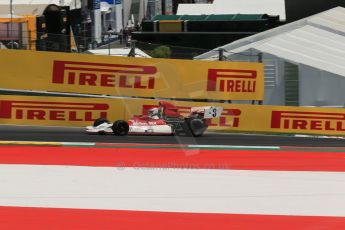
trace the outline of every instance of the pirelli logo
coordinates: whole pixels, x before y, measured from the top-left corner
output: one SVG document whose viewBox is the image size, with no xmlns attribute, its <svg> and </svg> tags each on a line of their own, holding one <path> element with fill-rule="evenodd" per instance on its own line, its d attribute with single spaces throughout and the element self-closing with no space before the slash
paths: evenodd
<svg viewBox="0 0 345 230">
<path fill-rule="evenodd" d="M 209 69 L 208 74 L 207 91 L 227 92 L 234 93 L 252 93 L 256 92 L 257 71 L 253 70 L 246 70 L 224 69 Z"/>
<path fill-rule="evenodd" d="M 155 81 L 157 70 L 157 68 L 153 66 L 127 65 L 121 64 L 113 64 L 97 63 L 83 62 L 61 61 L 55 60 L 53 66 L 53 70 L 52 83 L 57 84 L 75 85 L 97 87 L 114 87 L 125 88 L 148 89 L 155 89 Z"/>
<path fill-rule="evenodd" d="M 61 102 L 26 101 L 0 100 L 0 119 L 32 120 L 63 121 L 93 121 L 100 117 L 107 118 L 107 112 L 109 108 L 109 104 L 97 103 L 83 103 Z"/>
<path fill-rule="evenodd" d="M 272 111 L 271 124 L 271 128 L 280 129 L 304 130 L 327 131 L 345 131 L 345 113 L 336 113 L 314 112 L 304 112 L 282 111 Z"/>
</svg>

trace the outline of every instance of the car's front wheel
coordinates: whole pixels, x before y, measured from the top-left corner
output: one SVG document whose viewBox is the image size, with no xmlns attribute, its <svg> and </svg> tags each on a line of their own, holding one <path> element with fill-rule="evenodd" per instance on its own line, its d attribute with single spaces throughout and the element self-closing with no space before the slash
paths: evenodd
<svg viewBox="0 0 345 230">
<path fill-rule="evenodd" d="M 122 120 L 118 120 L 113 123 L 112 128 L 114 134 L 120 136 L 124 136 L 128 134 L 129 130 L 129 126 L 127 122 Z"/>
</svg>

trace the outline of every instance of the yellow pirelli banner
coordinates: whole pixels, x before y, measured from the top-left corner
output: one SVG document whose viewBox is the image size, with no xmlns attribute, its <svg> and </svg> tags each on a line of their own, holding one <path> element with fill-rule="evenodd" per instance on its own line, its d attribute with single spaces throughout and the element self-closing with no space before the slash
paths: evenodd
<svg viewBox="0 0 345 230">
<path fill-rule="evenodd" d="M 0 124 L 36 125 L 51 126 L 84 126 L 92 124 L 94 120 L 100 117 L 105 117 L 112 121 L 120 119 L 126 120 L 135 115 L 145 114 L 148 109 L 158 105 L 158 101 L 154 100 L 130 99 L 80 98 L 56 97 L 24 96 L 0 96 Z M 182 115 L 188 115 L 192 106 L 205 106 L 209 105 L 222 106 L 224 110 L 220 118 L 212 119 L 209 124 L 209 130 L 219 130 L 232 132 L 236 131 L 243 132 L 290 133 L 312 134 L 335 135 L 345 135 L 345 109 L 316 108 L 254 105 L 222 104 L 212 103 L 181 102 L 171 101 L 178 107 L 179 111 Z"/>
<path fill-rule="evenodd" d="M 1 88 L 45 91 L 64 92 L 107 95 L 170 98 L 236 100 L 264 100 L 264 68 L 263 63 L 228 62 L 144 58 L 137 58 L 102 56 L 96 55 L 30 51 L 14 50 L 0 50 L 1 75 L 0 82 Z"/>
</svg>

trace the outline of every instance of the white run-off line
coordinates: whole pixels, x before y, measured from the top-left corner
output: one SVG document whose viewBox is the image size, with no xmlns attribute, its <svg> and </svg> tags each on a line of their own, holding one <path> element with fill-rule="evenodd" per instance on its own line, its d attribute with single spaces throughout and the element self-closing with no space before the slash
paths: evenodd
<svg viewBox="0 0 345 230">
<path fill-rule="evenodd" d="M 302 172 L 268 171 L 211 170 L 197 169 L 153 169 L 131 168 L 95 167 L 62 166 L 23 165 L 0 165 L 0 206 L 45 207 L 120 210 L 156 211 L 177 212 L 210 213 L 261 214 L 317 216 L 345 216 L 345 173 L 327 172 Z"/>
</svg>

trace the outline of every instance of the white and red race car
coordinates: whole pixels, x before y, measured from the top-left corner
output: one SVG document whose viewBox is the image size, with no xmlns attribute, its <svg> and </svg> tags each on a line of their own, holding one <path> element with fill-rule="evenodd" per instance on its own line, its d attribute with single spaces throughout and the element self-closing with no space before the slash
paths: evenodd
<svg viewBox="0 0 345 230">
<path fill-rule="evenodd" d="M 222 107 L 207 106 L 203 107 L 192 107 L 188 116 L 184 117 L 178 112 L 178 108 L 169 102 L 163 101 L 159 101 L 159 107 L 155 107 L 149 110 L 147 115 L 134 116 L 133 118 L 127 121 L 122 120 L 118 120 L 111 124 L 106 118 L 99 118 L 95 120 L 93 126 L 86 126 L 86 133 L 105 134 L 109 133 L 121 136 L 129 134 L 148 135 L 177 135 L 183 133 L 188 136 L 193 136 L 198 137 L 203 135 L 207 128 L 208 120 L 214 118 L 219 117 L 223 111 Z"/>
</svg>

